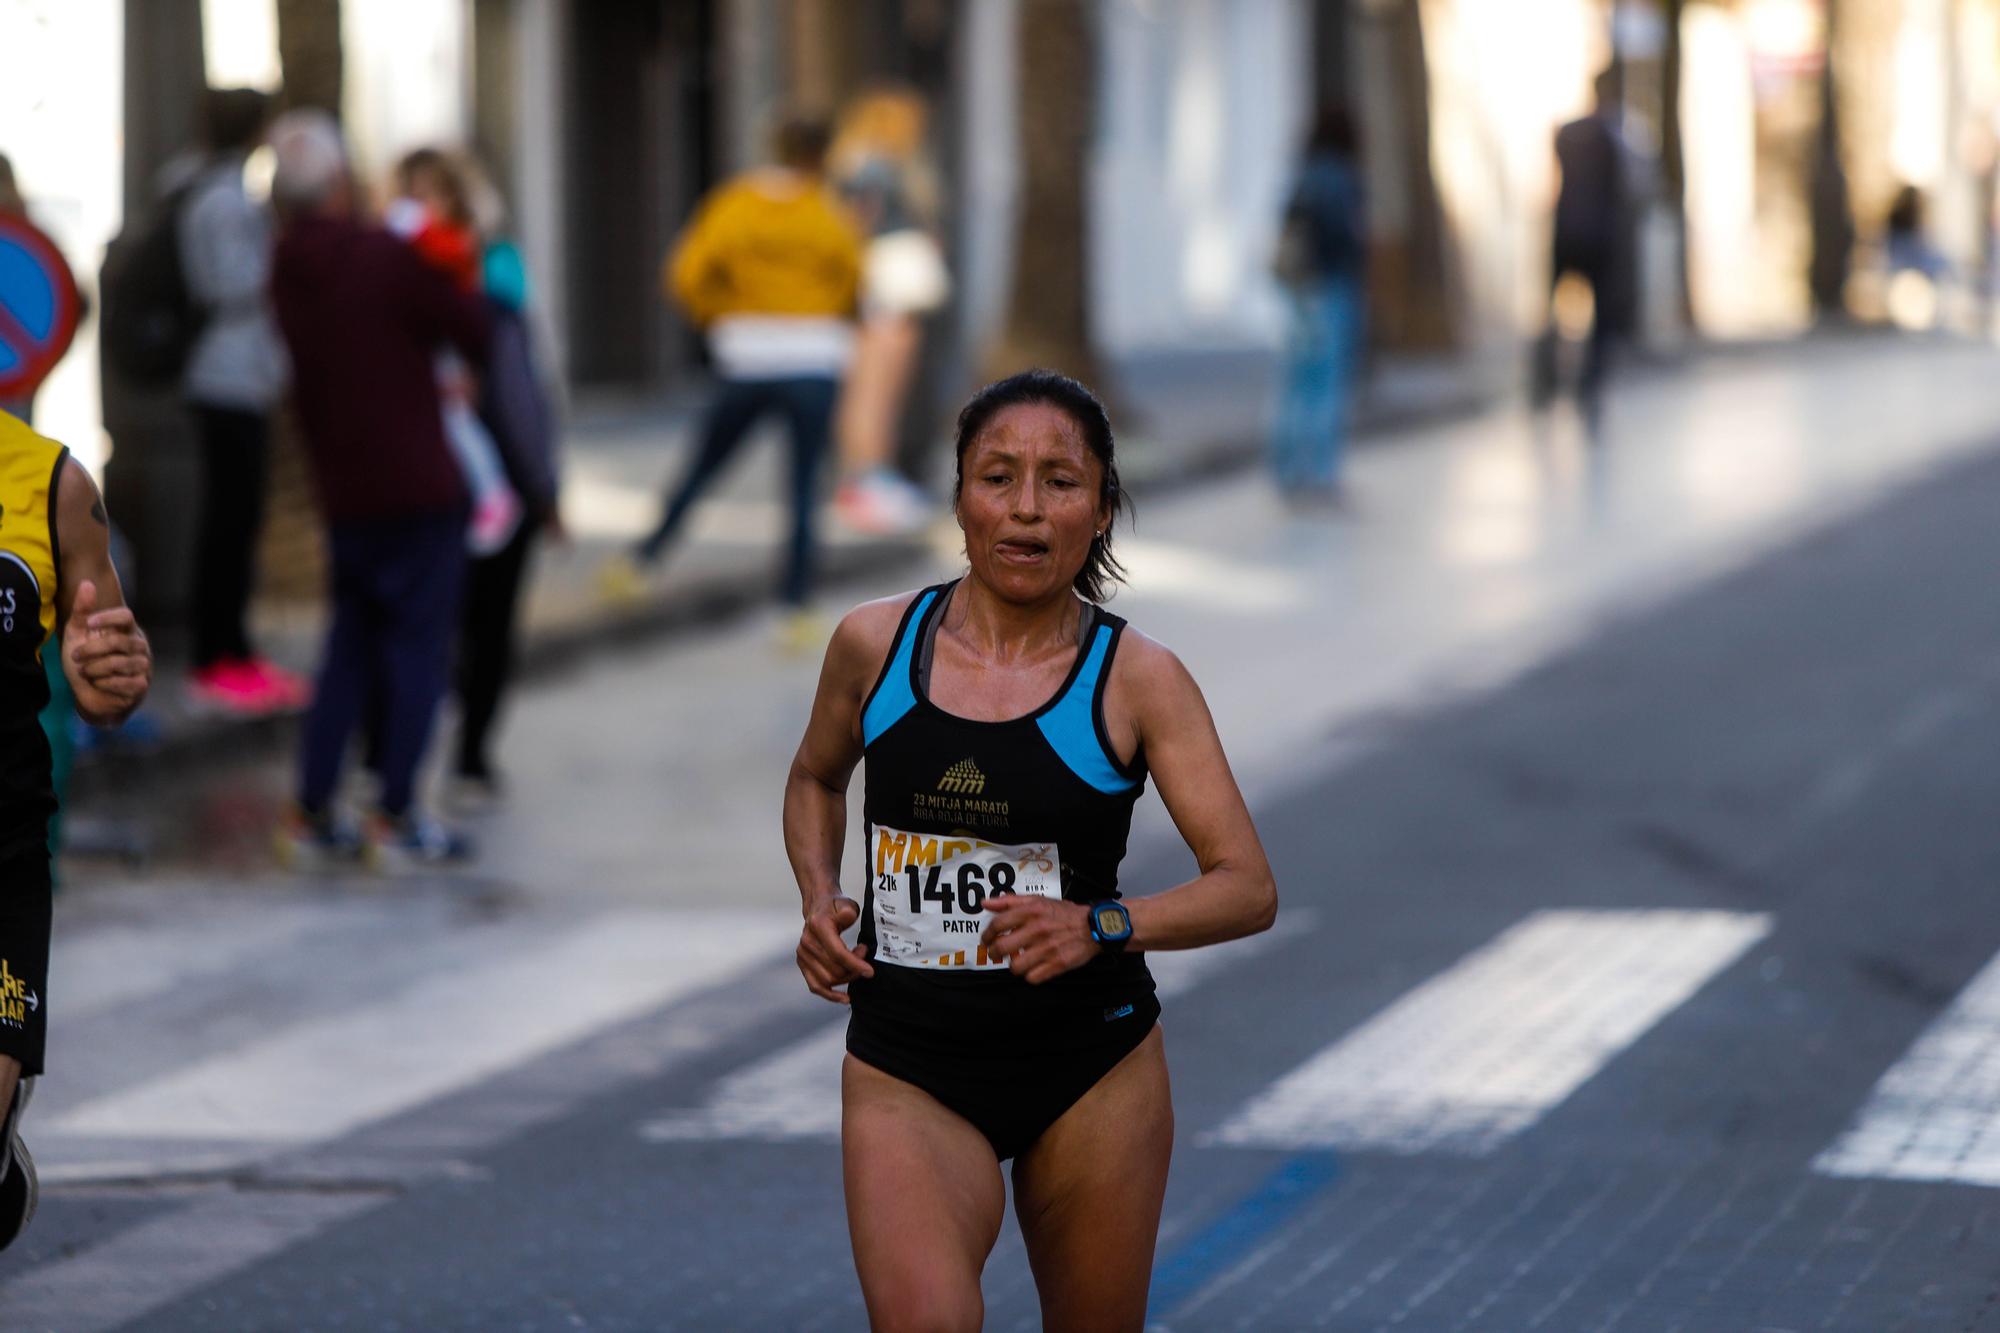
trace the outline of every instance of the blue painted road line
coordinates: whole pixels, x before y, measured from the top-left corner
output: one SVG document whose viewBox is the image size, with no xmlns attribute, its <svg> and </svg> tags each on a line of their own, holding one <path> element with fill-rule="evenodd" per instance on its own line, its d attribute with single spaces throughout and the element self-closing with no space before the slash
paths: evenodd
<svg viewBox="0 0 2000 1333">
<path fill-rule="evenodd" d="M 1174 1252 L 1156 1264 L 1149 1297 L 1149 1321 L 1162 1318 L 1246 1255 L 1257 1243 L 1279 1229 L 1316 1196 L 1332 1184 L 1339 1175 L 1338 1159 L 1332 1153 L 1316 1152 L 1292 1156 L 1234 1206 L 1177 1247 Z"/>
</svg>

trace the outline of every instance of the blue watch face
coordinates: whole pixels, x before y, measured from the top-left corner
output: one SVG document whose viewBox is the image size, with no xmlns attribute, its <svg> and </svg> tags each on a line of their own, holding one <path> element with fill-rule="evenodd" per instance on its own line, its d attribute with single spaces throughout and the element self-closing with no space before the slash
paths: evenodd
<svg viewBox="0 0 2000 1333">
<path fill-rule="evenodd" d="M 1100 937 L 1107 940 L 1116 940 L 1128 937 L 1131 932 L 1131 923 L 1127 910 L 1115 905 L 1100 905 L 1093 910 L 1093 926 Z"/>
</svg>

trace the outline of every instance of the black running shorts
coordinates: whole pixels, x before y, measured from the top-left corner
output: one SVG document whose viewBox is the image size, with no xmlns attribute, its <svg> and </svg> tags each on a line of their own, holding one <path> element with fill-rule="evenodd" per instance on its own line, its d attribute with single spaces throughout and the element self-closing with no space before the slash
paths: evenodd
<svg viewBox="0 0 2000 1333">
<path fill-rule="evenodd" d="M 52 923 L 52 882 L 49 856 L 45 848 L 31 847 L 0 854 L 0 1056 L 19 1060 L 23 1077 L 39 1076 L 43 1071 L 46 1037 L 47 1011 L 45 999 Z"/>
</svg>

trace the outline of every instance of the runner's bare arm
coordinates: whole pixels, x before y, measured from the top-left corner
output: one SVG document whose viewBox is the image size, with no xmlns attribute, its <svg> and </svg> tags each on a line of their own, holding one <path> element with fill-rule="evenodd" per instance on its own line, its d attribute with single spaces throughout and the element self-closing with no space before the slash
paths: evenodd
<svg viewBox="0 0 2000 1333">
<path fill-rule="evenodd" d="M 1149 897 L 1124 897 L 1134 927 L 1129 948 L 1149 950 L 1189 949 L 1267 930 L 1276 917 L 1276 888 L 1269 864 L 1199 688 L 1178 658 L 1163 646 L 1128 628 L 1113 664 L 1104 707 L 1106 726 L 1122 760 L 1142 750 L 1161 797 L 1196 859 L 1200 874 L 1193 880 Z M 985 899 L 984 909 L 995 918 L 982 934 L 982 943 L 1008 960 L 1011 968 L 1031 984 L 1041 984 L 1090 961 L 1101 949 L 1090 937 L 1087 908 L 1080 903 L 1019 895 Z"/>
<path fill-rule="evenodd" d="M 122 588 L 110 557 L 108 519 L 96 483 L 79 463 L 69 458 L 60 471 L 52 500 L 59 553 L 56 635 L 63 668 L 73 693 L 78 714 L 94 725 L 115 725 L 131 714 L 145 698 L 152 678 L 152 656 L 148 640 L 124 602 Z"/>
<path fill-rule="evenodd" d="M 1175 653 L 1145 636 L 1128 631 L 1116 660 L 1106 703 L 1107 724 L 1116 737 L 1121 721 L 1135 734 L 1163 803 L 1196 860 L 1199 874 L 1188 882 L 1149 896 L 1126 899 L 1134 928 L 1130 947 L 1154 950 L 1194 948 L 1260 932 L 1274 922 L 1278 900 L 1274 876 L 1199 686 Z"/>
<path fill-rule="evenodd" d="M 1128 900 L 1134 931 L 1131 947 L 1155 950 L 1194 948 L 1260 932 L 1274 922 L 1278 901 L 1274 876 L 1199 686 L 1177 656 L 1155 640 L 1127 631 L 1107 694 L 1116 691 L 1121 709 L 1107 698 L 1107 722 L 1114 713 L 1128 715 L 1161 798 L 1201 871 L 1195 879 L 1153 895 Z"/>
<path fill-rule="evenodd" d="M 847 1003 L 847 995 L 832 988 L 873 972 L 860 951 L 848 947 L 839 937 L 859 916 L 859 904 L 840 894 L 840 865 L 847 823 L 846 793 L 854 770 L 862 758 L 861 710 L 911 594 L 859 606 L 844 618 L 829 644 L 807 729 L 789 770 L 784 800 L 784 834 L 787 852 L 800 890 L 805 921 L 796 959 L 811 992 L 836 1003 Z"/>
</svg>

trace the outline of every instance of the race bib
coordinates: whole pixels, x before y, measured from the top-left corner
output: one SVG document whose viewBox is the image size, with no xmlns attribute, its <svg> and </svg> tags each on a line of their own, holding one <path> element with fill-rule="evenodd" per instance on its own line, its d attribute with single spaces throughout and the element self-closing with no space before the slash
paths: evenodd
<svg viewBox="0 0 2000 1333">
<path fill-rule="evenodd" d="M 876 827 L 872 849 L 876 960 L 899 965 L 957 970 L 995 970 L 1007 967 L 1005 960 L 989 955 L 978 939 L 990 919 L 980 908 L 986 897 L 1018 893 L 1061 898 L 1060 858 L 1055 844 L 1003 846 L 968 837 L 909 833 Z"/>
</svg>

